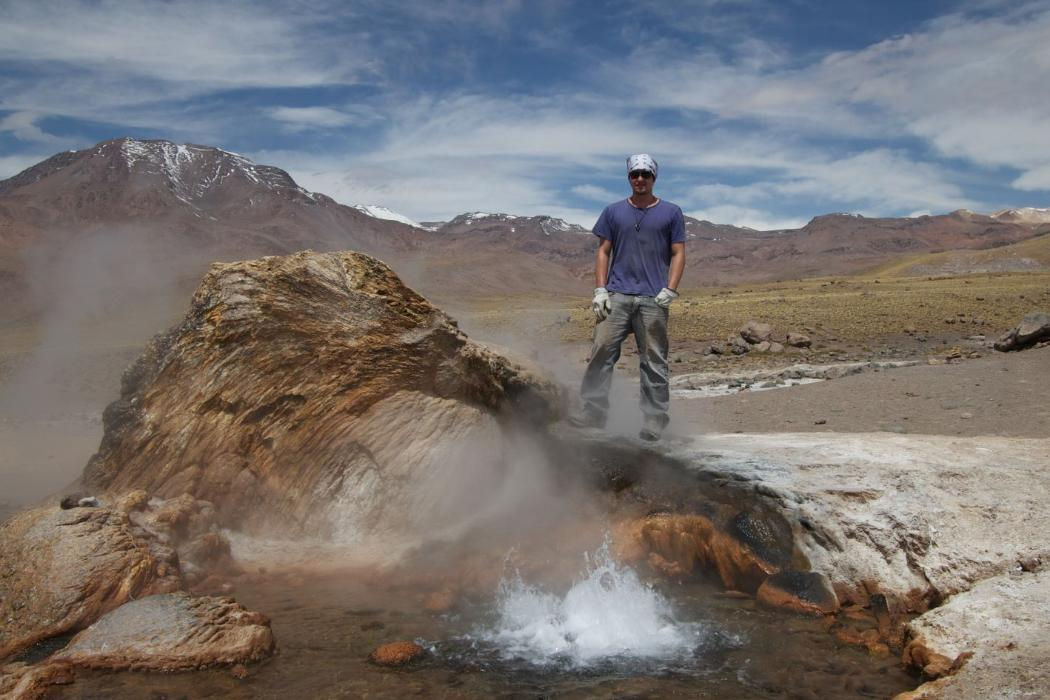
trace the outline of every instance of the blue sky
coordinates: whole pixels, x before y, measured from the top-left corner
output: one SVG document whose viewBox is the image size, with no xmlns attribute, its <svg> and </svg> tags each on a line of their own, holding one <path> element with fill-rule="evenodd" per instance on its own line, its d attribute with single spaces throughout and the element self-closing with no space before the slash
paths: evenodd
<svg viewBox="0 0 1050 700">
<path fill-rule="evenodd" d="M 437 220 L 474 210 L 556 215 L 590 227 L 603 205 L 627 194 L 623 160 L 629 153 L 648 151 L 662 164 L 656 191 L 696 217 L 758 228 L 794 227 L 823 212 L 846 211 L 875 216 L 1050 205 L 1050 0 L 1024 1 L 688 0 L 653 2 L 490 1 L 200 2 L 0 0 L 0 177 L 7 177 L 53 153 L 124 135 L 219 146 L 286 169 L 304 186 L 347 203 L 380 204 L 418 220 Z"/>
</svg>

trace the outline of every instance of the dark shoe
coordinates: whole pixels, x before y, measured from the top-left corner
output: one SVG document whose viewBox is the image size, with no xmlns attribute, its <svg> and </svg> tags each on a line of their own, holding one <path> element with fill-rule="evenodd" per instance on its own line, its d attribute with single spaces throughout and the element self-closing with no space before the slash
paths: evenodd
<svg viewBox="0 0 1050 700">
<path fill-rule="evenodd" d="M 653 427 L 644 427 L 639 433 L 639 438 L 648 442 L 654 442 L 659 441 L 661 437 L 661 433 Z"/>
<path fill-rule="evenodd" d="M 606 417 L 593 411 L 584 410 L 583 412 L 577 414 L 571 415 L 568 419 L 569 424 L 578 428 L 604 428 L 606 421 Z"/>
</svg>

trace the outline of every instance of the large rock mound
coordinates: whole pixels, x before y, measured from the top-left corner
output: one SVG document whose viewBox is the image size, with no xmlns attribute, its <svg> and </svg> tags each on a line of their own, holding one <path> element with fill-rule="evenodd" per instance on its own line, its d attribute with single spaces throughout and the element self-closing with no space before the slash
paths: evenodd
<svg viewBox="0 0 1050 700">
<path fill-rule="evenodd" d="M 165 498 L 187 493 L 214 503 L 223 521 L 250 530 L 328 536 L 351 540 L 385 527 L 433 526 L 436 509 L 448 508 L 450 502 L 439 493 L 484 494 L 483 475 L 472 475 L 470 465 L 498 462 L 503 446 L 503 418 L 512 415 L 547 421 L 560 410 L 556 388 L 467 339 L 449 317 L 403 284 L 386 265 L 368 256 L 352 253 L 306 253 L 212 266 L 195 295 L 183 323 L 155 339 L 123 378 L 121 398 L 106 409 L 103 443 L 84 471 L 87 485 L 114 492 L 140 487 Z"/>
</svg>

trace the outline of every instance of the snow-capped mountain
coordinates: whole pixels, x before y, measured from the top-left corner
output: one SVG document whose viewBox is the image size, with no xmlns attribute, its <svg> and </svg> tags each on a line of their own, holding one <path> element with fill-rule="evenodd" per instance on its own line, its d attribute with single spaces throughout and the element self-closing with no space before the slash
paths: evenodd
<svg viewBox="0 0 1050 700">
<path fill-rule="evenodd" d="M 575 224 L 568 223 L 562 219 L 544 215 L 532 216 L 524 216 L 502 213 L 492 213 L 477 211 L 461 214 L 447 222 L 433 226 L 432 230 L 443 232 L 462 232 L 468 230 L 498 230 L 509 233 L 528 232 L 540 232 L 547 237 L 559 233 L 588 234 L 589 230 Z"/>
<path fill-rule="evenodd" d="M 191 206 L 205 198 L 213 191 L 221 189 L 228 179 L 241 180 L 275 191 L 286 190 L 316 201 L 314 194 L 298 186 L 285 171 L 271 166 L 261 166 L 238 154 L 216 148 L 177 144 L 165 141 L 148 141 L 124 139 L 119 142 L 121 154 L 131 171 L 163 176 L 177 197 Z M 101 156 L 107 146 L 101 144 L 92 155 Z"/>
<path fill-rule="evenodd" d="M 101 143 L 92 148 L 58 154 L 0 183 L 0 194 L 19 189 L 42 189 L 75 180 L 81 181 L 81 189 L 106 188 L 113 195 L 133 181 L 135 192 L 170 196 L 194 209 L 201 210 L 235 204 L 238 197 L 248 195 L 247 205 L 254 204 L 253 198 L 273 194 L 283 199 L 313 204 L 334 204 L 329 198 L 309 192 L 296 184 L 287 172 L 275 167 L 256 164 L 241 155 L 217 148 L 190 144 L 176 144 L 168 141 L 123 138 Z"/>
<path fill-rule="evenodd" d="M 57 154 L 0 183 L 0 246 L 29 244 L 43 236 L 52 244 L 131 226 L 140 231 L 139 241 L 161 238 L 185 241 L 185 247 L 211 252 L 217 259 L 289 252 L 306 248 L 321 250 L 352 249 L 381 254 L 418 247 L 422 232 L 397 222 L 378 219 L 301 187 L 281 168 L 257 164 L 243 156 L 217 148 L 158 140 L 122 138 L 99 143 L 88 149 Z"/>
<path fill-rule="evenodd" d="M 417 228 L 427 228 L 408 217 L 382 206 L 374 205 L 353 205 L 353 208 L 361 212 L 378 219 L 395 221 Z"/>
<path fill-rule="evenodd" d="M 1040 208 L 1024 207 L 1026 208 L 1006 209 L 995 212 L 989 216 L 1000 221 L 1006 221 L 1014 223 L 1027 224 L 1037 224 L 1050 223 L 1050 208 Z"/>
</svg>

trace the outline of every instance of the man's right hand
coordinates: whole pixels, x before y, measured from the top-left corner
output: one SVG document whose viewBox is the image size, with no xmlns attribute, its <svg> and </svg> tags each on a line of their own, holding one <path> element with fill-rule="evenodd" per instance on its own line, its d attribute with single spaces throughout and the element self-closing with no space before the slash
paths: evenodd
<svg viewBox="0 0 1050 700">
<path fill-rule="evenodd" d="M 605 287 L 597 287 L 594 291 L 594 296 L 592 302 L 592 310 L 598 323 L 601 322 L 611 313 L 611 302 L 609 293 Z"/>
</svg>

